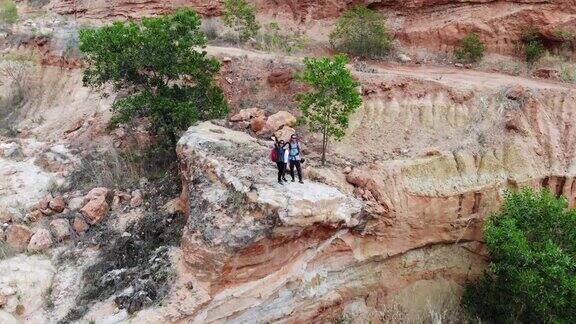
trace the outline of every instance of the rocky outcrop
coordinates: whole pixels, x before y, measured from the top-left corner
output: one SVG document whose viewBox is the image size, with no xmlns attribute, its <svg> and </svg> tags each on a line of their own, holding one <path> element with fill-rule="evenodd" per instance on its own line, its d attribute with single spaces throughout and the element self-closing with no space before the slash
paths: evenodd
<svg viewBox="0 0 576 324">
<path fill-rule="evenodd" d="M 404 220 L 421 218 L 420 223 L 409 222 L 410 229 L 398 224 L 399 229 L 391 228 L 373 231 L 366 226 L 374 222 L 386 223 L 388 216 L 370 212 L 369 207 L 338 188 L 315 182 L 276 184 L 275 166 L 266 160 L 272 143 L 257 140 L 244 133 L 223 128 L 207 122 L 189 129 L 178 143 L 178 154 L 181 161 L 184 187 L 181 200 L 185 202 L 188 221 L 182 243 L 183 256 L 194 276 L 203 282 L 194 285 L 193 295 L 202 297 L 188 313 L 195 322 L 266 322 L 280 320 L 311 321 L 340 316 L 345 306 L 359 301 L 376 315 L 386 303 L 392 304 L 402 291 L 426 282 L 436 284 L 440 282 L 461 283 L 482 271 L 484 262 L 481 246 L 474 243 L 481 238 L 476 221 L 471 221 L 469 210 L 459 220 L 452 216 L 438 217 L 443 212 L 439 209 L 435 214 L 423 215 L 416 210 Z"/>
</svg>

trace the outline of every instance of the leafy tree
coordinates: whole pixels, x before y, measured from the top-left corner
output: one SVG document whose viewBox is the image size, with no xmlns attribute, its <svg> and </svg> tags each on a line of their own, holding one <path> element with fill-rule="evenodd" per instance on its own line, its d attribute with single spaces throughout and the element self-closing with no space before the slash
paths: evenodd
<svg viewBox="0 0 576 324">
<path fill-rule="evenodd" d="M 301 121 L 309 126 L 311 131 L 322 133 L 322 164 L 324 165 L 328 142 L 330 138 L 341 139 L 344 135 L 349 122 L 349 116 L 362 104 L 362 98 L 357 88 L 360 84 L 353 77 L 346 66 L 348 60 L 346 55 L 340 54 L 332 58 L 304 58 L 305 70 L 297 78 L 310 86 L 310 91 L 297 94 L 296 98 L 299 103 L 299 108 L 303 114 Z"/>
<path fill-rule="evenodd" d="M 484 43 L 479 38 L 478 34 L 474 33 L 469 33 L 461 42 L 460 48 L 456 50 L 455 55 L 458 60 L 469 63 L 472 63 L 480 61 L 484 55 L 485 47 Z"/>
<path fill-rule="evenodd" d="M 123 89 L 132 93 L 126 97 L 116 101 L 113 106 L 114 116 L 112 122 L 114 124 L 126 122 L 135 116 L 149 116 L 155 124 L 160 132 L 169 136 L 171 143 L 175 145 L 178 133 L 185 129 L 197 120 L 221 117 L 227 112 L 228 107 L 222 91 L 213 80 L 221 65 L 216 59 L 207 57 L 206 52 L 197 50 L 205 45 L 206 41 L 204 34 L 199 30 L 201 20 L 196 12 L 189 10 L 181 10 L 172 14 L 156 18 L 144 18 L 141 23 L 131 22 L 116 22 L 111 25 L 93 29 L 84 29 L 80 31 L 80 49 L 85 55 L 90 66 L 84 73 L 83 83 L 90 86 L 100 86 L 111 83 L 117 90 Z"/>
<path fill-rule="evenodd" d="M 245 41 L 256 36 L 260 27 L 256 20 L 254 7 L 249 4 L 246 0 L 224 0 L 224 6 L 223 19 L 226 26 L 233 28 L 237 33 L 238 31 L 240 41 Z"/>
<path fill-rule="evenodd" d="M 330 42 L 334 48 L 340 51 L 364 57 L 379 57 L 388 54 L 392 43 L 392 37 L 389 33 L 385 25 L 386 18 L 379 13 L 368 8 L 362 5 L 358 5 L 344 13 L 339 19 L 335 28 L 330 35 Z"/>
<path fill-rule="evenodd" d="M 484 229 L 485 241 L 490 253 L 491 263 L 486 275 L 478 281 L 469 285 L 464 296 L 464 302 L 473 313 L 485 320 L 502 323 L 524 322 L 529 323 L 576 323 L 576 210 L 568 208 L 566 198 L 556 198 L 547 188 L 536 194 L 531 188 L 508 193 L 502 210 L 488 219 Z"/>
</svg>

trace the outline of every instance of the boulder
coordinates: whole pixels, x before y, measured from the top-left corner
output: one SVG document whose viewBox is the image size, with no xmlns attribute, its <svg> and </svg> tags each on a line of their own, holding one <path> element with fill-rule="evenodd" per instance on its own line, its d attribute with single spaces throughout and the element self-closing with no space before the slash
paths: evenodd
<svg viewBox="0 0 576 324">
<path fill-rule="evenodd" d="M 83 235 L 89 228 L 89 224 L 81 217 L 80 216 L 76 216 L 73 222 L 73 228 L 79 235 Z"/>
<path fill-rule="evenodd" d="M 110 209 L 109 205 L 106 201 L 105 196 L 99 196 L 96 198 L 91 200 L 80 210 L 89 224 L 95 224 L 101 221 L 106 215 Z"/>
<path fill-rule="evenodd" d="M 293 134 L 295 134 L 295 130 L 292 127 L 286 126 L 282 128 L 274 133 L 275 137 L 279 140 L 283 140 L 284 142 L 288 142 Z"/>
<path fill-rule="evenodd" d="M 130 201 L 130 205 L 133 209 L 134 208 L 140 207 L 143 203 L 143 196 L 141 191 L 140 190 L 136 190 L 132 192 L 132 197 Z"/>
<path fill-rule="evenodd" d="M 50 222 L 49 226 L 52 233 L 57 241 L 63 241 L 69 239 L 71 234 L 71 228 L 68 220 L 66 219 L 61 218 L 59 219 L 55 219 Z"/>
<path fill-rule="evenodd" d="M 75 198 L 71 198 L 68 202 L 68 208 L 72 211 L 76 211 L 82 208 L 85 200 L 84 197 L 73 197 Z"/>
<path fill-rule="evenodd" d="M 294 126 L 298 120 L 290 112 L 284 111 L 280 111 L 275 114 L 270 116 L 268 118 L 264 127 L 258 134 L 260 135 L 269 134 L 273 134 L 278 130 L 285 126 Z"/>
<path fill-rule="evenodd" d="M 42 228 L 36 231 L 32 236 L 28 245 L 27 250 L 31 252 L 37 252 L 44 251 L 50 248 L 53 244 L 52 236 L 49 230 Z"/>
<path fill-rule="evenodd" d="M 540 68 L 533 71 L 532 74 L 534 77 L 546 79 L 560 79 L 561 72 L 560 71 L 556 69 L 546 68 Z"/>
<path fill-rule="evenodd" d="M 240 110 L 237 114 L 233 115 L 230 119 L 231 122 L 235 122 L 248 121 L 254 118 L 259 117 L 264 117 L 265 115 L 263 110 L 258 108 L 247 108 L 249 109 L 244 109 Z"/>
<path fill-rule="evenodd" d="M 293 79 L 294 77 L 293 72 L 288 69 L 283 68 L 279 68 L 272 71 L 268 77 L 267 80 L 270 85 L 282 85 L 290 83 Z"/>
<path fill-rule="evenodd" d="M 27 226 L 16 224 L 14 224 L 9 226 L 6 232 L 6 241 L 8 245 L 19 251 L 25 250 L 28 244 L 33 233 Z"/>
<path fill-rule="evenodd" d="M 0 224 L 7 223 L 11 221 L 13 217 L 12 213 L 6 209 L 4 208 L 0 208 Z"/>
<path fill-rule="evenodd" d="M 412 60 L 408 55 L 401 53 L 399 54 L 398 55 L 398 60 L 403 63 L 408 63 L 412 61 Z"/>
<path fill-rule="evenodd" d="M 115 197 L 118 197 L 118 202 L 121 203 L 129 203 L 132 197 L 130 193 L 122 191 L 115 191 L 114 194 Z"/>
<path fill-rule="evenodd" d="M 25 222 L 29 223 L 33 223 L 38 221 L 44 217 L 44 214 L 39 210 L 33 210 L 25 215 L 24 220 Z"/>
<path fill-rule="evenodd" d="M 97 198 L 102 197 L 106 198 L 110 192 L 110 190 L 106 188 L 102 187 L 91 189 L 85 197 L 85 199 L 89 201 Z"/>
<path fill-rule="evenodd" d="M 257 133 L 261 131 L 265 126 L 266 122 L 266 120 L 265 116 L 259 116 L 252 119 L 251 119 L 250 123 L 250 127 L 253 132 Z"/>
<path fill-rule="evenodd" d="M 43 214 L 48 216 L 53 214 L 53 210 L 51 209 L 50 208 L 50 201 L 54 198 L 50 195 L 48 195 L 40 200 L 37 204 L 36 206 L 39 211 Z"/>
<path fill-rule="evenodd" d="M 50 200 L 49 204 L 49 208 L 57 213 L 59 213 L 63 212 L 66 207 L 66 204 L 62 196 L 57 196 Z"/>
</svg>

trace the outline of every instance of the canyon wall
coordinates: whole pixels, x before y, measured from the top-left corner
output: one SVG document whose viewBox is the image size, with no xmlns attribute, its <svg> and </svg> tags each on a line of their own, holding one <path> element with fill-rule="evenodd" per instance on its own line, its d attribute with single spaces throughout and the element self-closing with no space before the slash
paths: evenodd
<svg viewBox="0 0 576 324">
<path fill-rule="evenodd" d="M 315 28 L 319 24 L 332 23 L 342 12 L 355 4 L 363 4 L 380 11 L 387 17 L 389 26 L 403 46 L 427 48 L 435 52 L 450 53 L 463 37 L 472 32 L 478 33 L 490 52 L 509 55 L 515 53 L 520 35 L 529 27 L 535 27 L 546 41 L 547 48 L 553 49 L 561 44 L 556 32 L 560 30 L 573 29 L 576 23 L 576 2 L 572 0 L 544 1 L 540 0 L 502 1 L 476 0 L 470 1 L 447 0 L 427 1 L 381 1 L 376 0 L 354 1 L 332 0 L 313 1 L 301 0 L 283 0 L 265 1 L 259 0 L 253 2 L 264 20 L 279 20 L 306 31 L 317 30 L 309 33 L 312 38 L 324 39 L 330 31 L 323 28 Z M 93 0 L 53 0 L 49 6 L 53 12 L 78 18 L 98 19 L 122 19 L 137 18 L 166 12 L 181 7 L 192 7 L 205 16 L 217 16 L 221 14 L 222 6 L 221 2 L 216 0 L 204 1 L 181 0 L 161 1 L 135 1 L 117 0 L 113 1 Z M 320 37 L 317 32 L 325 35 Z"/>
</svg>

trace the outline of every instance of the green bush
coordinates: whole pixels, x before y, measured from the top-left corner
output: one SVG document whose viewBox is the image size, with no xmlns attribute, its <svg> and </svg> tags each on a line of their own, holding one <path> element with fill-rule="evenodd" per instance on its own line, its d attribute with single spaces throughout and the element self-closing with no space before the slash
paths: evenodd
<svg viewBox="0 0 576 324">
<path fill-rule="evenodd" d="M 538 193 L 530 189 L 508 192 L 502 211 L 487 219 L 484 230 L 485 242 L 490 254 L 491 263 L 484 277 L 468 286 L 464 295 L 463 302 L 472 313 L 486 321 L 500 323 L 576 323 L 576 210 L 568 208 L 567 199 L 555 197 L 547 188 Z"/>
<path fill-rule="evenodd" d="M 285 31 L 276 22 L 272 22 L 264 27 L 264 30 L 258 35 L 257 40 L 259 48 L 266 51 L 273 52 L 278 52 L 287 54 L 291 54 L 303 50 L 307 43 L 307 39 L 305 35 L 297 34 Z"/>
<path fill-rule="evenodd" d="M 359 5 L 347 11 L 339 19 L 335 28 L 330 35 L 330 43 L 336 50 L 363 57 L 380 57 L 388 54 L 392 44 L 392 38 L 385 25 L 385 17 L 379 13 L 361 5 Z"/>
<path fill-rule="evenodd" d="M 18 11 L 15 3 L 11 0 L 0 0 L 0 23 L 8 24 L 12 24 L 18 21 Z"/>
<path fill-rule="evenodd" d="M 485 46 L 476 33 L 469 33 L 461 42 L 460 48 L 455 51 L 455 55 L 458 60 L 464 62 L 468 63 L 472 63 L 480 61 L 484 55 L 485 50 Z"/>
<path fill-rule="evenodd" d="M 526 60 L 529 64 L 533 64 L 535 62 L 543 56 L 546 50 L 542 41 L 536 29 L 531 27 L 522 33 L 521 41 L 523 45 L 523 53 Z"/>
<path fill-rule="evenodd" d="M 249 4 L 246 0 L 224 0 L 224 5 L 223 20 L 226 26 L 233 28 L 237 32 L 239 33 L 239 41 L 245 41 L 256 36 L 260 27 L 256 20 L 254 7 Z"/>
</svg>

